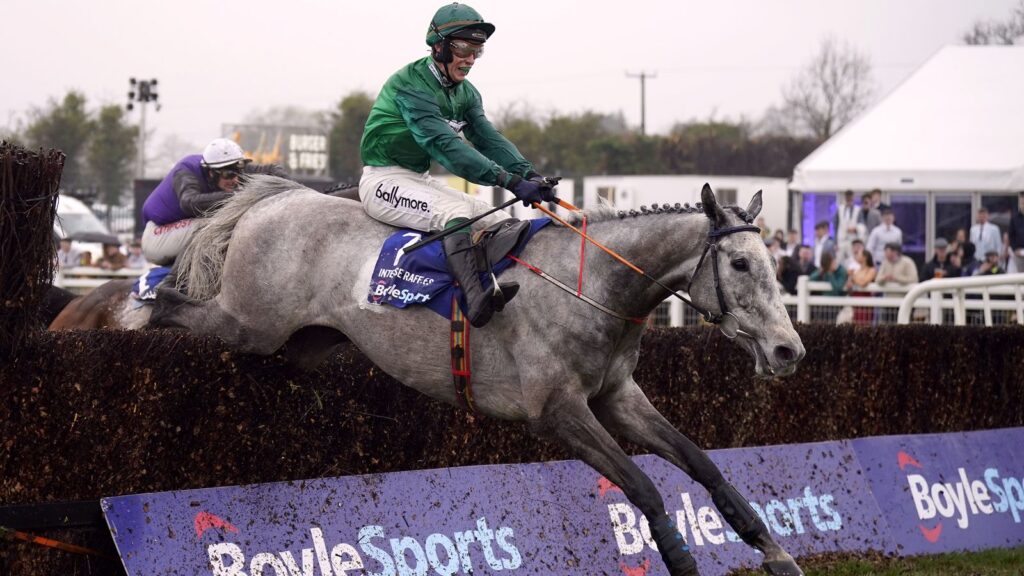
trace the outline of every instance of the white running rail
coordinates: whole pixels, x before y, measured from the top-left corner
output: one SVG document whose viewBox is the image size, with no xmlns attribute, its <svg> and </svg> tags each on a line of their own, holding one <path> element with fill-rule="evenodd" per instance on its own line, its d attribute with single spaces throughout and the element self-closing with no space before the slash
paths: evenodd
<svg viewBox="0 0 1024 576">
<path fill-rule="evenodd" d="M 63 288 L 77 294 L 83 294 L 113 279 L 137 278 L 144 273 L 146 269 L 123 269 L 115 271 L 107 270 L 96 267 L 72 267 L 58 270 L 53 282 L 54 286 Z"/>
<path fill-rule="evenodd" d="M 911 311 L 918 299 L 925 293 L 929 293 L 930 309 L 930 324 L 942 324 L 942 310 L 951 308 L 954 312 L 954 325 L 961 326 L 966 324 L 966 309 L 979 309 L 983 311 L 985 326 L 992 326 L 992 313 L 994 309 L 1016 311 L 1016 323 L 1024 325 L 1024 273 L 955 278 L 934 279 L 915 285 L 908 291 L 899 308 L 897 319 L 898 324 L 908 324 L 911 319 Z M 990 295 L 1012 295 L 1014 300 L 991 300 Z M 966 294 L 980 294 L 980 300 L 967 300 Z M 952 295 L 951 299 L 942 298 L 947 293 Z"/>
</svg>

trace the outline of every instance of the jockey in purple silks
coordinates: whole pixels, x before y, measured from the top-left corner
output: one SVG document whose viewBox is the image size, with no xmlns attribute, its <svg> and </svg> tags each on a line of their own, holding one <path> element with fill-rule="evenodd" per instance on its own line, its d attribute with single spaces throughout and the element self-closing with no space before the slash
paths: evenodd
<svg viewBox="0 0 1024 576">
<path fill-rule="evenodd" d="M 143 253 L 149 262 L 164 266 L 170 266 L 187 245 L 194 228 L 192 219 L 208 215 L 214 206 L 230 196 L 246 173 L 261 173 L 287 177 L 286 171 L 276 165 L 252 165 L 238 144 L 226 138 L 217 138 L 210 142 L 201 154 L 189 155 L 179 161 L 148 197 L 143 207 L 142 214 L 147 223 L 142 238 Z"/>
</svg>

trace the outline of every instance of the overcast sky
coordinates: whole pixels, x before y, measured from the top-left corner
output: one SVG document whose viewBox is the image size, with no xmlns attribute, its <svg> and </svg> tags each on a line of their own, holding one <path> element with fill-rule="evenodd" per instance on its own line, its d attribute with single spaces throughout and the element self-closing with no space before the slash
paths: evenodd
<svg viewBox="0 0 1024 576">
<path fill-rule="evenodd" d="M 956 44 L 976 20 L 1007 20 L 1018 0 L 746 0 L 686 1 L 479 0 L 469 3 L 498 28 L 469 78 L 481 91 L 486 109 L 493 113 L 517 102 L 539 111 L 623 113 L 632 125 L 640 124 L 640 81 L 625 74 L 645 71 L 658 75 L 647 82 L 647 132 L 666 132 L 674 122 L 696 119 L 755 119 L 781 99 L 781 90 L 815 54 L 826 35 L 845 41 L 870 58 L 879 97 L 887 93 L 945 44 Z M 222 124 L 239 122 L 255 112 L 283 106 L 331 110 L 345 94 L 362 89 L 374 96 L 387 77 L 404 64 L 427 53 L 424 38 L 429 19 L 442 2 L 418 0 L 365 1 L 315 0 L 180 0 L 160 2 L 141 0 L 6 0 L 0 10 L 0 127 L 12 128 L 32 109 L 77 88 L 95 105 L 125 102 L 129 77 L 158 78 L 162 110 L 146 116 L 153 138 L 147 148 L 154 150 L 170 136 L 199 147 L 220 134 Z"/>
</svg>

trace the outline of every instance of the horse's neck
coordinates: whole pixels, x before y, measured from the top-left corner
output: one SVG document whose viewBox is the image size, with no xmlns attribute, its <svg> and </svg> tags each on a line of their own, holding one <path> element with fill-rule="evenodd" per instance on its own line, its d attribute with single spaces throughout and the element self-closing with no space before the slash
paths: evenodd
<svg viewBox="0 0 1024 576">
<path fill-rule="evenodd" d="M 650 276 L 674 289 L 685 289 L 704 246 L 709 226 L 707 217 L 699 213 L 658 214 L 600 221 L 588 226 L 587 234 Z M 587 243 L 583 267 L 583 292 L 619 312 L 635 316 L 646 315 L 668 296 L 665 290 L 624 264 L 605 254 L 593 244 Z M 555 240 L 559 277 L 576 277 L 580 264 L 579 254 L 580 238 L 568 230 L 562 229 Z"/>
</svg>

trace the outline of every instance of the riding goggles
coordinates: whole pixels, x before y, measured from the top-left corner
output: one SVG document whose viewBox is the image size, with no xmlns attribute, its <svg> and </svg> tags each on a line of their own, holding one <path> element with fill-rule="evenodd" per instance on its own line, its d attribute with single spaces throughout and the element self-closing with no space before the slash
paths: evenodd
<svg viewBox="0 0 1024 576">
<path fill-rule="evenodd" d="M 450 40 L 450 49 L 453 55 L 459 58 L 467 58 L 473 55 L 477 58 L 481 57 L 484 51 L 484 46 L 481 44 L 476 44 L 462 40 Z"/>
<path fill-rule="evenodd" d="M 227 180 L 233 179 L 243 175 L 243 170 L 242 166 L 236 164 L 234 165 L 214 170 L 214 172 L 219 178 Z"/>
</svg>

